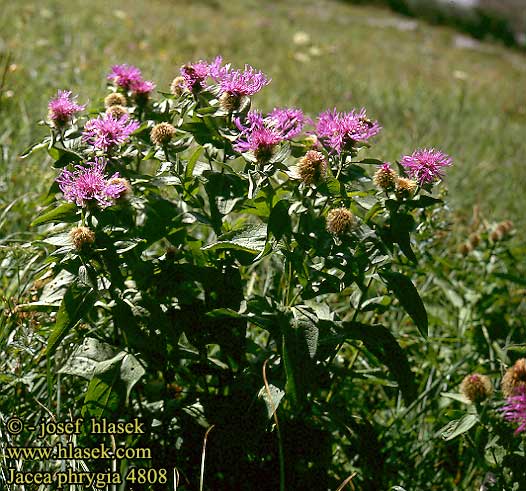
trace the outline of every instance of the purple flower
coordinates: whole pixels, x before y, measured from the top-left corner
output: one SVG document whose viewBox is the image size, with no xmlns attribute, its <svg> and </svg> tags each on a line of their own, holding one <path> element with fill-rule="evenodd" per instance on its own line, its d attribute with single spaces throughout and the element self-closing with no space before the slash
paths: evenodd
<svg viewBox="0 0 526 491">
<path fill-rule="evenodd" d="M 206 85 L 206 80 L 212 73 L 217 74 L 221 68 L 222 58 L 217 56 L 213 63 L 202 60 L 192 64 L 187 64 L 181 67 L 180 70 L 181 76 L 185 79 L 183 84 L 189 91 L 197 91 L 203 89 Z"/>
<path fill-rule="evenodd" d="M 240 135 L 234 146 L 235 150 L 239 152 L 245 152 L 252 151 L 257 157 L 268 158 L 272 152 L 273 147 L 285 139 L 278 129 L 266 126 L 266 122 L 262 115 L 259 111 L 250 111 L 247 115 L 245 123 L 243 125 L 238 117 L 234 122 L 240 131 Z"/>
<path fill-rule="evenodd" d="M 128 121 L 129 117 L 126 113 L 117 119 L 108 113 L 90 120 L 85 124 L 83 135 L 84 140 L 95 147 L 106 151 L 110 148 L 121 144 L 141 125 L 136 121 Z"/>
<path fill-rule="evenodd" d="M 277 129 L 282 135 L 285 140 L 289 140 L 300 134 L 304 126 L 310 121 L 306 117 L 301 109 L 293 108 L 276 108 L 267 116 L 268 126 Z"/>
<path fill-rule="evenodd" d="M 502 411 L 504 419 L 509 422 L 514 423 L 518 425 L 515 431 L 515 436 L 526 430 L 526 390 L 522 387 L 507 398 L 507 404 L 499 409 Z"/>
<path fill-rule="evenodd" d="M 242 152 L 252 151 L 256 153 L 264 149 L 266 150 L 270 149 L 275 145 L 279 143 L 283 140 L 282 136 L 275 130 L 270 128 L 262 127 L 263 128 L 258 128 L 242 136 L 236 143 L 234 147 L 237 151 Z"/>
<path fill-rule="evenodd" d="M 104 172 L 106 161 L 102 158 L 95 158 L 95 162 L 87 162 L 87 167 L 77 165 L 74 171 L 63 170 L 61 174 L 56 180 L 67 202 L 75 202 L 78 206 L 83 207 L 89 203 L 96 201 L 102 209 L 113 204 L 115 200 L 127 191 L 126 186 L 120 181 L 114 179 L 119 178 L 118 172 L 109 178 L 105 177 Z"/>
<path fill-rule="evenodd" d="M 131 89 L 134 84 L 138 84 L 143 81 L 141 71 L 136 67 L 131 65 L 125 64 L 112 66 L 111 72 L 108 74 L 107 78 L 113 82 L 116 86 L 120 87 L 125 90 Z"/>
<path fill-rule="evenodd" d="M 351 112 L 343 113 L 339 113 L 335 109 L 322 112 L 318 117 L 316 129 L 316 134 L 321 141 L 333 151 L 339 154 L 343 150 L 347 149 L 357 142 L 364 142 L 379 133 L 381 128 L 377 121 L 372 121 L 367 118 L 366 111 L 363 107 L 358 113 L 354 108 Z"/>
<path fill-rule="evenodd" d="M 261 111 L 253 110 L 248 112 L 244 121 L 242 123 L 239 117 L 234 119 L 234 123 L 241 133 L 245 133 L 253 131 L 258 128 L 261 128 L 265 126 L 265 120 L 263 117 Z"/>
<path fill-rule="evenodd" d="M 71 91 L 67 91 L 59 90 L 56 97 L 50 100 L 48 105 L 49 113 L 49 117 L 52 122 L 60 126 L 66 124 L 76 113 L 85 109 L 86 105 L 79 105 L 75 103 L 76 96 L 72 97 L 71 95 Z"/>
<path fill-rule="evenodd" d="M 131 84 L 131 88 L 132 92 L 136 95 L 142 96 L 146 96 L 150 94 L 155 88 L 156 84 L 150 81 L 141 80 L 139 81 Z"/>
<path fill-rule="evenodd" d="M 443 174 L 442 167 L 452 166 L 452 159 L 447 155 L 432 148 L 433 149 L 424 149 L 416 150 L 411 156 L 402 156 L 400 162 L 410 177 L 418 181 L 420 185 L 427 183 L 432 183 L 442 178 Z"/>
<path fill-rule="evenodd" d="M 210 73 L 211 77 L 215 79 L 219 84 L 222 92 L 235 96 L 251 96 L 258 92 L 271 81 L 261 71 L 257 71 L 252 67 L 246 64 L 244 70 L 232 70 L 228 64 L 222 67 L 217 66 L 212 69 Z"/>
</svg>

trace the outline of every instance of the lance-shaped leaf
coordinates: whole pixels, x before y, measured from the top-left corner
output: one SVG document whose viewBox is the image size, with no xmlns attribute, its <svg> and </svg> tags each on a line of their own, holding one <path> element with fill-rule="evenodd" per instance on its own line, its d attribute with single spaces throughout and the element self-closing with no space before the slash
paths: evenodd
<svg viewBox="0 0 526 491">
<path fill-rule="evenodd" d="M 31 226 L 35 226 L 51 222 L 73 222 L 77 220 L 77 213 L 78 209 L 76 205 L 72 203 L 64 203 L 58 206 L 53 204 L 50 210 L 45 212 L 34 220 L 31 224 Z"/>
<path fill-rule="evenodd" d="M 261 252 L 265 249 L 267 230 L 265 224 L 259 225 L 250 225 L 223 235 L 219 237 L 219 240 L 202 248 L 204 250 L 210 250 L 227 249 L 238 250 L 248 252 L 253 254 L 257 254 Z"/>
<path fill-rule="evenodd" d="M 76 283 L 72 283 L 65 292 L 64 297 L 58 311 L 54 328 L 48 340 L 46 353 L 48 357 L 53 354 L 60 343 L 69 332 L 82 318 L 94 304 L 96 297 L 95 293 L 92 288 Z"/>
<path fill-rule="evenodd" d="M 416 324 L 421 334 L 425 337 L 428 335 L 428 319 L 426 310 L 422 300 L 417 290 L 409 278 L 399 272 L 384 271 L 379 274 L 386 283 L 388 288 L 392 291 L 400 303 Z"/>
<path fill-rule="evenodd" d="M 319 346 L 322 351 L 325 346 L 330 346 L 334 347 L 345 340 L 354 339 L 361 340 L 369 352 L 387 367 L 396 381 L 405 401 L 408 405 L 416 399 L 417 393 L 417 388 L 414 375 L 411 371 L 408 360 L 404 352 L 390 331 L 382 325 L 369 325 L 356 322 L 338 322 L 321 320 L 317 323 L 322 333 L 319 340 Z"/>
<path fill-rule="evenodd" d="M 414 374 L 411 372 L 409 363 L 406 355 L 390 331 L 382 325 L 368 325 L 355 322 L 344 322 L 343 325 L 347 338 L 360 339 L 371 353 L 380 361 L 386 365 L 398 384 L 400 390 L 405 401 L 408 405 L 416 399 L 417 393 L 417 388 Z"/>
<path fill-rule="evenodd" d="M 461 418 L 450 422 L 438 431 L 442 438 L 447 441 L 451 440 L 464 433 L 470 430 L 474 426 L 478 423 L 479 419 L 477 414 L 468 413 Z"/>
</svg>

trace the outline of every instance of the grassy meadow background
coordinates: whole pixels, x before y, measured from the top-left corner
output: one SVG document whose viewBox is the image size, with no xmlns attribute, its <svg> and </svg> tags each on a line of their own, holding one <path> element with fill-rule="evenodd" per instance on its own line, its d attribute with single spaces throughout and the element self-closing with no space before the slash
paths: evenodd
<svg viewBox="0 0 526 491">
<path fill-rule="evenodd" d="M 60 89 L 73 89 L 82 104 L 95 94 L 105 96 L 105 76 L 113 63 L 130 63 L 140 67 L 146 77 L 159 81 L 158 90 L 166 92 L 181 63 L 219 55 L 237 65 L 252 64 L 272 77 L 272 90 L 262 90 L 255 103 L 266 110 L 278 105 L 297 105 L 313 116 L 325 108 L 337 106 L 341 111 L 365 105 L 371 118 L 378 119 L 384 128 L 376 142 L 375 154 L 391 162 L 417 147 L 436 146 L 453 156 L 456 164 L 448 172 L 447 182 L 453 207 L 468 220 L 474 205 L 479 205 L 488 220 L 513 219 L 520 233 L 526 223 L 524 216 L 526 180 L 526 54 L 497 45 L 473 42 L 449 28 L 432 27 L 421 21 L 410 21 L 383 8 L 327 0 L 273 1 L 242 0 L 216 1 L 134 0 L 126 3 L 113 0 L 67 1 L 0 0 L 0 51 L 3 75 L 0 96 L 0 235 L 23 240 L 30 233 L 28 224 L 36 212 L 38 193 L 50 185 L 54 176 L 41 153 L 26 161 L 18 156 L 44 129 L 35 124 L 47 114 L 47 101 Z"/>
</svg>

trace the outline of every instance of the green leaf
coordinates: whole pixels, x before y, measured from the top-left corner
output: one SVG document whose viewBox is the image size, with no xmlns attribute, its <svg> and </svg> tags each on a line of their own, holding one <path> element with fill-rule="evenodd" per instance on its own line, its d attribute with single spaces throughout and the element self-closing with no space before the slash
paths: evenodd
<svg viewBox="0 0 526 491">
<path fill-rule="evenodd" d="M 355 322 L 342 322 L 343 331 L 342 335 L 347 339 L 359 339 L 365 344 L 366 348 L 384 364 L 386 365 L 397 382 L 405 401 L 408 405 L 416 399 L 417 393 L 417 388 L 414 374 L 411 372 L 409 363 L 406 355 L 390 331 L 382 325 L 368 325 Z"/>
<path fill-rule="evenodd" d="M 269 383 L 269 390 L 264 386 L 259 390 L 258 397 L 264 400 L 266 406 L 268 418 L 271 418 L 278 407 L 286 392 L 273 385 Z M 268 396 L 270 391 L 270 397 Z"/>
<path fill-rule="evenodd" d="M 257 254 L 261 252 L 265 249 L 267 230 L 266 226 L 263 224 L 258 225 L 249 225 L 239 229 L 220 236 L 218 241 L 202 247 L 203 250 L 212 250 L 227 249 L 245 251 L 253 254 Z"/>
<path fill-rule="evenodd" d="M 289 203 L 285 200 L 280 200 L 274 206 L 271 211 L 268 223 L 268 232 L 272 233 L 277 240 L 280 240 L 284 235 L 288 236 L 292 233 L 292 229 L 289 212 L 288 213 Z"/>
<path fill-rule="evenodd" d="M 353 162 L 357 164 L 374 165 L 382 165 L 385 163 L 384 161 L 372 158 L 367 158 L 357 162 Z"/>
<path fill-rule="evenodd" d="M 185 170 L 185 178 L 188 179 L 192 177 L 195 166 L 199 158 L 203 151 L 203 147 L 199 147 L 192 155 L 189 160 Z"/>
<path fill-rule="evenodd" d="M 415 228 L 415 221 L 411 215 L 405 214 L 393 213 L 390 218 L 392 235 L 394 240 L 399 246 L 404 255 L 413 262 L 416 263 L 417 259 L 411 247 L 410 232 Z"/>
<path fill-rule="evenodd" d="M 412 209 L 417 208 L 424 208 L 438 204 L 443 203 L 443 200 L 427 195 L 420 195 L 417 200 L 411 200 L 404 202 L 407 207 Z"/>
<path fill-rule="evenodd" d="M 468 399 L 463 395 L 459 393 L 448 393 L 444 392 L 440 394 L 441 396 L 450 399 L 455 400 L 464 404 L 471 404 L 471 401 Z"/>
<path fill-rule="evenodd" d="M 100 418 L 114 415 L 124 402 L 126 391 L 125 385 L 120 376 L 122 359 L 127 355 L 123 352 L 120 352 L 112 359 L 99 363 L 95 369 L 87 391 L 85 397 L 82 412 L 83 417 L 88 415 L 96 418 Z"/>
<path fill-rule="evenodd" d="M 82 345 L 77 346 L 63 366 L 59 369 L 58 373 L 73 375 L 79 376 L 90 380 L 99 362 L 105 361 L 111 359 L 116 356 L 118 349 L 108 344 L 93 338 L 84 338 Z"/>
<path fill-rule="evenodd" d="M 496 272 L 497 273 L 493 273 L 493 276 L 515 283 L 521 286 L 525 286 L 526 288 L 526 279 L 525 277 L 521 277 L 506 273 L 502 273 Z"/>
<path fill-rule="evenodd" d="M 111 358 L 107 360 L 97 362 L 92 370 L 91 379 L 85 398 L 85 406 L 83 410 L 100 417 L 105 413 L 115 412 L 122 403 L 127 402 L 132 388 L 140 379 L 145 374 L 145 370 L 136 358 L 132 354 L 122 351 Z M 95 358 L 100 358 L 108 355 L 112 347 L 103 343 L 94 348 L 98 351 L 93 351 L 94 344 L 91 342 L 91 355 Z"/>
<path fill-rule="evenodd" d="M 449 441 L 464 433 L 468 431 L 479 422 L 479 418 L 477 414 L 472 414 L 470 413 L 465 415 L 461 418 L 450 422 L 439 430 L 440 435 L 444 440 Z"/>
<path fill-rule="evenodd" d="M 48 148 L 50 141 L 49 137 L 47 137 L 41 142 L 39 142 L 32 145 L 25 150 L 19 157 L 23 159 L 26 158 L 33 153 L 42 149 Z"/>
<path fill-rule="evenodd" d="M 52 147 L 53 148 L 48 149 L 48 152 L 55 160 L 52 167 L 58 168 L 62 168 L 71 163 L 75 162 L 79 162 L 83 160 L 82 155 L 68 149 Z"/>
<path fill-rule="evenodd" d="M 31 226 L 35 226 L 51 222 L 55 223 L 58 222 L 66 222 L 70 223 L 77 220 L 77 213 L 78 209 L 76 205 L 72 203 L 64 203 L 56 207 L 54 204 L 50 211 L 48 211 L 36 218 L 31 224 Z"/>
<path fill-rule="evenodd" d="M 384 271 L 379 274 L 385 281 L 388 287 L 394 294 L 400 303 L 413 320 L 423 336 L 427 338 L 428 332 L 428 319 L 426 310 L 422 300 L 417 290 L 409 278 L 402 274 L 397 272 Z"/>
<path fill-rule="evenodd" d="M 58 312 L 53 330 L 48 340 L 46 355 L 51 357 L 60 343 L 73 327 L 77 324 L 93 305 L 96 297 L 95 293 L 92 289 L 73 282 L 66 291 Z"/>
</svg>

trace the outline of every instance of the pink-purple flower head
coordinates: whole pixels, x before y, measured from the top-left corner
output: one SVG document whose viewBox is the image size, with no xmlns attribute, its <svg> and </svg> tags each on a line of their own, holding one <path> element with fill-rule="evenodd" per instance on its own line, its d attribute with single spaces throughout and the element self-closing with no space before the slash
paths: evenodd
<svg viewBox="0 0 526 491">
<path fill-rule="evenodd" d="M 155 89 L 156 85 L 156 84 L 150 81 L 145 80 L 141 80 L 141 81 L 133 84 L 132 87 L 132 91 L 135 95 L 144 96 L 148 95 Z"/>
<path fill-rule="evenodd" d="M 56 126 L 62 126 L 71 120 L 75 114 L 85 109 L 86 105 L 80 105 L 75 102 L 76 96 L 73 96 L 71 91 L 58 90 L 57 96 L 55 98 L 51 99 L 48 105 L 49 113 L 49 118 Z"/>
<path fill-rule="evenodd" d="M 257 70 L 251 66 L 245 65 L 244 70 L 232 70 L 229 64 L 222 67 L 216 65 L 210 70 L 210 75 L 220 86 L 222 93 L 226 93 L 236 97 L 251 96 L 260 91 L 264 86 L 268 85 L 270 81 L 263 72 Z"/>
<path fill-rule="evenodd" d="M 242 152 L 252 151 L 256 153 L 264 149 L 268 150 L 283 140 L 282 135 L 276 130 L 272 128 L 262 127 L 253 129 L 255 130 L 248 132 L 241 136 L 234 146 L 237 151 Z"/>
<path fill-rule="evenodd" d="M 234 121 L 241 133 L 238 139 L 234 145 L 235 150 L 242 153 L 252 151 L 258 160 L 265 160 L 271 157 L 273 147 L 284 140 L 280 131 L 276 128 L 267 126 L 265 119 L 259 111 L 250 111 L 247 115 L 246 121 L 243 124 L 239 118 Z"/>
<path fill-rule="evenodd" d="M 351 148 L 357 143 L 366 141 L 378 134 L 381 128 L 377 121 L 372 121 L 367 118 L 366 110 L 363 108 L 359 111 L 353 110 L 350 112 L 337 112 L 336 109 L 324 111 L 318 117 L 316 128 L 316 134 L 320 141 L 332 151 L 338 153 Z"/>
<path fill-rule="evenodd" d="M 499 410 L 502 411 L 504 419 L 509 422 L 513 423 L 517 425 L 515 432 L 515 436 L 526 430 L 526 391 L 522 386 L 521 388 L 508 397 L 506 405 Z"/>
<path fill-rule="evenodd" d="M 84 207 L 92 203 L 96 204 L 102 208 L 110 206 L 122 195 L 127 191 L 126 186 L 118 179 L 120 174 L 116 173 L 108 179 L 104 174 L 104 170 L 107 162 L 101 158 L 95 158 L 95 162 L 87 162 L 87 167 L 77 165 L 73 171 L 63 170 L 61 174 L 56 180 L 57 181 L 66 201 L 75 203 L 80 207 Z"/>
<path fill-rule="evenodd" d="M 140 126 L 139 122 L 129 120 L 129 116 L 125 114 L 118 118 L 107 113 L 94 119 L 89 120 L 85 125 L 83 136 L 84 141 L 92 145 L 97 149 L 106 151 L 111 148 L 119 145 L 128 139 L 131 134 Z"/>
<path fill-rule="evenodd" d="M 113 65 L 110 72 L 107 77 L 110 80 L 117 86 L 125 90 L 131 90 L 134 85 L 139 83 L 143 81 L 142 74 L 139 68 L 132 65 L 124 64 L 119 65 Z"/>
<path fill-rule="evenodd" d="M 208 77 L 213 77 L 213 74 L 217 74 L 221 68 L 222 58 L 218 56 L 212 63 L 202 60 L 184 65 L 180 69 L 180 73 L 184 80 L 183 86 L 190 91 L 195 92 L 205 88 Z"/>
<path fill-rule="evenodd" d="M 402 156 L 400 163 L 411 178 L 415 180 L 421 185 L 435 182 L 443 177 L 443 168 L 452 165 L 452 158 L 445 154 L 433 148 L 431 149 L 422 149 L 416 150 L 411 156 Z"/>
<path fill-rule="evenodd" d="M 109 73 L 107 78 L 112 81 L 114 85 L 121 88 L 126 91 L 131 91 L 135 95 L 143 98 L 148 95 L 154 90 L 156 86 L 153 82 L 144 80 L 140 69 L 134 66 L 126 64 L 112 66 L 111 72 Z"/>
<path fill-rule="evenodd" d="M 291 140 L 302 132 L 304 126 L 310 122 L 301 109 L 293 108 L 275 108 L 266 118 L 268 122 L 267 125 L 276 129 L 279 131 L 285 140 Z"/>
</svg>

